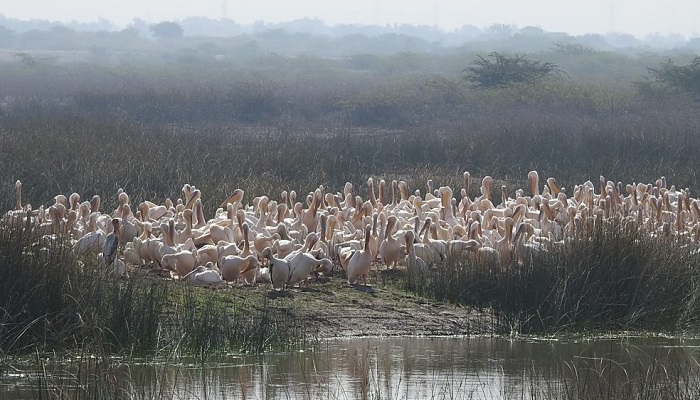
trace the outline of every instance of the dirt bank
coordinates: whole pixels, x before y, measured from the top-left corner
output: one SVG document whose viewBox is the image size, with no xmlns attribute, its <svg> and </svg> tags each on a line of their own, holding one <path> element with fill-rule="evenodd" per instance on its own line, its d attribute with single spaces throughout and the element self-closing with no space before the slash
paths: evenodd
<svg viewBox="0 0 700 400">
<path fill-rule="evenodd" d="M 295 288 L 282 292 L 271 291 L 269 284 L 252 287 L 225 288 L 233 292 L 235 296 L 259 296 L 267 298 L 266 306 L 278 310 L 281 319 L 291 317 L 301 319 L 309 332 L 318 334 L 319 338 L 366 336 L 412 336 L 489 334 L 502 332 L 495 320 L 490 314 L 469 308 L 438 302 L 412 295 L 391 284 L 374 283 L 367 286 L 350 285 L 339 277 L 321 282 L 314 282 L 307 288 Z"/>
<path fill-rule="evenodd" d="M 400 270 L 388 270 L 378 271 L 374 268 L 370 273 L 368 285 L 349 285 L 343 277 L 322 278 L 308 281 L 302 288 L 296 287 L 281 291 L 274 291 L 270 284 L 258 284 L 254 286 L 235 286 L 226 283 L 196 288 L 192 290 L 214 290 L 235 308 L 266 310 L 282 320 L 292 318 L 302 323 L 308 333 L 320 339 L 365 336 L 426 336 L 503 334 L 507 332 L 490 313 L 472 308 L 440 302 L 411 294 L 401 288 Z M 152 274 L 141 269 L 134 271 L 137 276 L 157 278 Z M 171 282 L 175 285 L 191 285 L 176 279 Z"/>
</svg>

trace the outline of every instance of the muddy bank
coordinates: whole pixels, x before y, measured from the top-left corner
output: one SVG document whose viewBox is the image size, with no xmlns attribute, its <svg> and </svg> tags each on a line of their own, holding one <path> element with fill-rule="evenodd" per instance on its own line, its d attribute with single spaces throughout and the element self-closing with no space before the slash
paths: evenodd
<svg viewBox="0 0 700 400">
<path fill-rule="evenodd" d="M 231 290 L 261 294 L 267 298 L 266 306 L 277 310 L 278 318 L 299 318 L 310 333 L 317 334 L 320 339 L 328 338 L 366 336 L 423 336 L 446 335 L 478 335 L 504 333 L 495 318 L 489 313 L 466 307 L 438 302 L 409 294 L 391 284 L 374 283 L 367 286 L 351 286 L 339 278 L 333 280 L 313 283 L 307 288 L 295 288 L 282 292 L 271 291 L 268 285 L 261 285 L 255 288 L 232 288 Z"/>
</svg>

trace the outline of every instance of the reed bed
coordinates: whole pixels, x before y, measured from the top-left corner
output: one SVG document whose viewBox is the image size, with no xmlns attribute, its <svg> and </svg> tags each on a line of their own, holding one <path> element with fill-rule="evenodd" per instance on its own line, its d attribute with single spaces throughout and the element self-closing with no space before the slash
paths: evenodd
<svg viewBox="0 0 700 400">
<path fill-rule="evenodd" d="M 115 278 L 100 266 L 96 257 L 75 258 L 67 245 L 59 238 L 54 240 L 33 238 L 22 228 L 3 226 L 0 232 L 0 354 L 24 354 L 36 352 L 70 352 L 86 348 L 96 354 L 117 355 L 158 355 L 161 351 L 174 352 L 178 355 L 196 355 L 203 359 L 224 352 L 260 352 L 268 350 L 304 347 L 310 339 L 297 321 L 276 317 L 288 310 L 288 306 L 267 305 L 264 295 L 239 296 L 234 299 L 230 291 L 214 291 L 141 275 L 124 280 Z"/>
<path fill-rule="evenodd" d="M 698 282 L 700 278 L 700 255 L 695 244 L 669 237 L 657 237 L 646 234 L 643 229 L 621 221 L 611 220 L 592 229 L 588 234 L 559 245 L 521 248 L 509 265 L 489 265 L 473 260 L 465 262 L 448 262 L 429 270 L 408 269 L 401 282 L 407 290 L 438 300 L 473 306 L 494 311 L 504 323 L 510 325 L 512 333 L 534 333 L 622 331 L 696 332 L 699 321 L 700 309 Z"/>
</svg>

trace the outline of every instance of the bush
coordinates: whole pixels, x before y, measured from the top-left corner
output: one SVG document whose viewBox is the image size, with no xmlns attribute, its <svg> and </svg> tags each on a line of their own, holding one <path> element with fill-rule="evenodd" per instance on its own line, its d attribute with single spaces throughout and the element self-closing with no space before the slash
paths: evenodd
<svg viewBox="0 0 700 400">
<path fill-rule="evenodd" d="M 678 66 L 670 59 L 657 68 L 650 68 L 648 69 L 652 76 L 654 82 L 663 86 L 680 91 L 685 92 L 693 96 L 700 96 L 700 56 L 696 56 L 689 64 Z"/>
<path fill-rule="evenodd" d="M 494 87 L 507 86 L 519 83 L 535 83 L 540 82 L 559 72 L 558 66 L 554 63 L 537 61 L 528 59 L 524 56 L 520 55 L 509 56 L 498 52 L 493 52 L 488 55 L 489 59 L 477 54 L 478 59 L 472 63 L 473 64 L 463 70 L 464 78 L 478 87 Z"/>
</svg>

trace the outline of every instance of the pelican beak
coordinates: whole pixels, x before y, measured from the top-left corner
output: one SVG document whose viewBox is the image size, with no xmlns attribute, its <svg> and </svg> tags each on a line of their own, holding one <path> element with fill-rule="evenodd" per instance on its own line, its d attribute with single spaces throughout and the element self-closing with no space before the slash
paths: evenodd
<svg viewBox="0 0 700 400">
<path fill-rule="evenodd" d="M 185 206 L 185 209 L 193 209 L 193 207 L 197 199 L 198 199 L 201 197 L 201 193 L 199 190 L 195 190 L 192 194 L 191 198 L 189 200 Z"/>
<path fill-rule="evenodd" d="M 536 171 L 531 171 L 528 175 L 528 181 L 531 194 L 532 198 L 533 197 L 539 194 L 539 190 L 538 186 L 539 184 L 538 180 L 538 175 Z"/>
<path fill-rule="evenodd" d="M 219 207 L 222 208 L 226 207 L 228 203 L 232 204 L 235 204 L 240 201 L 243 195 L 243 191 L 240 189 L 236 189 L 227 199 L 223 201 Z"/>
<path fill-rule="evenodd" d="M 555 179 L 551 177 L 547 179 L 547 183 L 552 193 L 552 195 L 556 196 L 559 194 L 560 190 L 560 189 L 557 184 Z"/>
<path fill-rule="evenodd" d="M 446 190 L 442 189 L 440 189 L 441 200 L 441 204 L 443 208 L 447 208 L 449 205 L 450 199 L 448 198 L 449 194 Z"/>
</svg>

